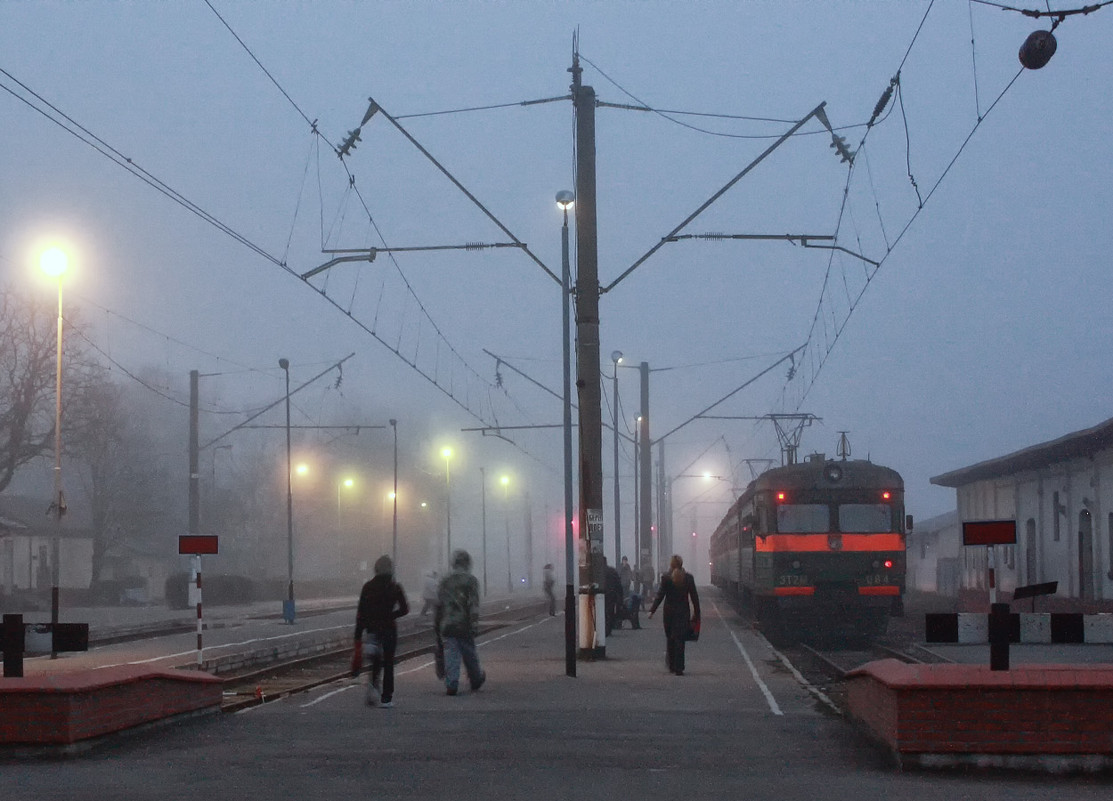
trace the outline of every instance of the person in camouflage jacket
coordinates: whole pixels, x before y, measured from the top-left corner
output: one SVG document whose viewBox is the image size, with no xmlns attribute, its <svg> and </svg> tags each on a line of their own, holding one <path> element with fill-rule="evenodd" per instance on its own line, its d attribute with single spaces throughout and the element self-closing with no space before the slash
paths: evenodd
<svg viewBox="0 0 1113 801">
<path fill-rule="evenodd" d="M 438 588 L 438 601 L 435 623 L 444 643 L 445 667 L 445 682 L 448 695 L 457 695 L 462 661 L 472 690 L 477 692 L 483 684 L 486 677 L 479 664 L 475 641 L 479 628 L 479 607 L 480 597 L 478 581 L 471 573 L 471 557 L 466 550 L 456 550 L 453 554 L 451 573 L 442 579 Z"/>
</svg>

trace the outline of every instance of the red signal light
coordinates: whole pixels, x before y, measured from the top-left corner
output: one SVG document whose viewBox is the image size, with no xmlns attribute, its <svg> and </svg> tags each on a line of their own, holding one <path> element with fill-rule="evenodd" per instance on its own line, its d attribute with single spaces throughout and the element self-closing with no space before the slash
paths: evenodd
<svg viewBox="0 0 1113 801">
<path fill-rule="evenodd" d="M 892 560 L 886 560 L 883 562 L 883 566 L 887 569 L 892 569 L 893 565 L 894 564 Z"/>
<path fill-rule="evenodd" d="M 776 498 L 778 502 L 784 502 L 786 499 L 786 493 L 782 491 L 776 494 Z"/>
</svg>

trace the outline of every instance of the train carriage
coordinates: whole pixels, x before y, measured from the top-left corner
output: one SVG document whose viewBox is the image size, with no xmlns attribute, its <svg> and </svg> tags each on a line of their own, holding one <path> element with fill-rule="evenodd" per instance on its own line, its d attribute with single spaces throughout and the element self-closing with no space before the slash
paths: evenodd
<svg viewBox="0 0 1113 801">
<path fill-rule="evenodd" d="M 897 471 L 863 460 L 828 460 L 816 453 L 803 462 L 772 469 L 757 477 L 733 504 L 709 542 L 712 583 L 751 607 L 757 618 L 782 633 L 797 636 L 823 635 L 872 638 L 884 633 L 890 616 L 901 613 L 905 579 L 905 543 L 904 482 Z"/>
</svg>

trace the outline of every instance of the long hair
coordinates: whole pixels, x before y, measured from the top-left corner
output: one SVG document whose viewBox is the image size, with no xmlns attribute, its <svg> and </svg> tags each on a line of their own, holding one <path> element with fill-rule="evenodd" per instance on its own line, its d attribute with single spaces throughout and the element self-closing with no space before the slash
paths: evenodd
<svg viewBox="0 0 1113 801">
<path fill-rule="evenodd" d="M 678 587 L 683 587 L 687 576 L 686 572 L 683 568 L 683 560 L 681 556 L 674 554 L 670 559 L 670 577 L 674 585 Z"/>
</svg>

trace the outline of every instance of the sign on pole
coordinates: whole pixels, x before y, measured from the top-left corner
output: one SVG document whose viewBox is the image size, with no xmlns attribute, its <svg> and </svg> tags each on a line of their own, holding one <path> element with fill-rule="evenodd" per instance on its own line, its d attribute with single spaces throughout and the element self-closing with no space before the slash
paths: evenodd
<svg viewBox="0 0 1113 801">
<path fill-rule="evenodd" d="M 1016 525 L 1015 520 L 997 520 L 993 521 L 964 521 L 962 525 L 964 546 L 984 546 L 1016 544 Z"/>
<path fill-rule="evenodd" d="M 218 537 L 215 535 L 181 535 L 179 538 L 179 555 L 187 555 L 218 554 Z"/>
</svg>

